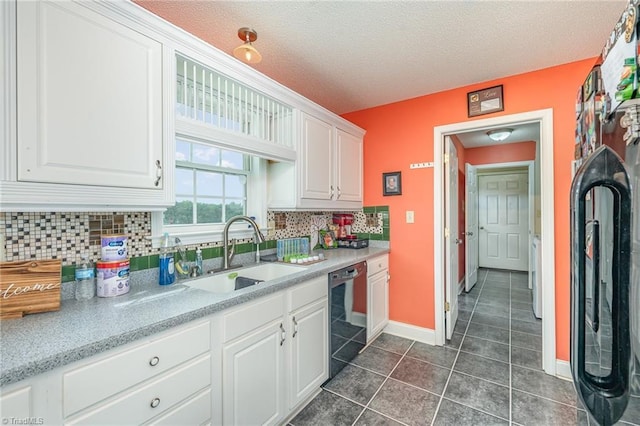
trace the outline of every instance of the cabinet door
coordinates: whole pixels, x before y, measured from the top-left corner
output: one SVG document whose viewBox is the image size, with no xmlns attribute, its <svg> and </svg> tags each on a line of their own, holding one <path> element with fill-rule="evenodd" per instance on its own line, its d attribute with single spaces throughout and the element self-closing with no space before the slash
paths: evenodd
<svg viewBox="0 0 640 426">
<path fill-rule="evenodd" d="M 13 391 L 0 394 L 0 412 L 3 420 L 14 419 L 24 419 L 32 417 L 32 393 L 31 386 L 26 386 Z"/>
<path fill-rule="evenodd" d="M 328 377 L 329 354 L 328 341 L 328 310 L 327 299 L 325 298 L 313 304 L 290 314 L 291 340 L 291 357 L 289 366 L 290 376 L 289 385 L 290 391 L 289 408 L 292 409 L 312 393 L 317 390 Z"/>
<path fill-rule="evenodd" d="M 368 277 L 368 289 L 369 307 L 367 321 L 368 319 L 368 342 L 374 339 L 384 328 L 388 322 L 388 271 L 386 269 Z"/>
<path fill-rule="evenodd" d="M 69 2 L 28 1 L 17 3 L 17 9 L 18 177 L 18 181 L 155 189 L 162 190 L 161 174 L 163 133 L 162 116 L 162 44 L 79 3 Z"/>
<path fill-rule="evenodd" d="M 223 346 L 222 361 L 222 383 L 223 391 L 222 395 L 223 425 L 252 425 L 275 424 L 284 417 L 284 386 L 285 382 L 284 359 L 284 341 L 285 337 L 284 324 L 280 321 L 276 321 L 267 324 Z"/>
<path fill-rule="evenodd" d="M 335 188 L 333 185 L 333 129 L 331 125 L 325 122 L 302 113 L 302 131 L 301 154 L 302 166 L 300 171 L 302 180 L 301 197 L 304 198 L 324 200 L 331 200 L 335 192 Z"/>
<path fill-rule="evenodd" d="M 336 192 L 335 199 L 338 201 L 362 201 L 362 176 L 363 172 L 362 163 L 362 139 L 354 136 L 337 128 L 336 139 L 336 162 L 337 166 L 336 173 Z"/>
</svg>

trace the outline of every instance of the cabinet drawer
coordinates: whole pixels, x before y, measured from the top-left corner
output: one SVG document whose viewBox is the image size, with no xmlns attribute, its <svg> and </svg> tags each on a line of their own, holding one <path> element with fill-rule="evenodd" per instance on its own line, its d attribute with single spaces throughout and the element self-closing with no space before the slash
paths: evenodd
<svg viewBox="0 0 640 426">
<path fill-rule="evenodd" d="M 388 255 L 384 255 L 376 257 L 367 260 L 367 276 L 371 276 L 375 274 L 388 268 L 389 261 L 388 260 Z"/>
<path fill-rule="evenodd" d="M 199 355 L 210 351 L 210 325 L 208 321 L 153 340 L 140 346 L 93 361 L 63 374 L 63 388 L 64 416 L 67 417 L 89 406 L 185 362 Z"/>
<path fill-rule="evenodd" d="M 197 392 L 211 386 L 211 355 L 203 355 L 202 357 L 151 381 L 139 389 L 124 393 L 116 399 L 97 408 L 84 415 L 66 422 L 66 424 L 108 425 L 140 424 L 158 415 Z"/>
<path fill-rule="evenodd" d="M 328 295 L 328 277 L 324 276 L 315 278 L 305 283 L 295 287 L 289 292 L 289 303 L 290 311 L 296 310 L 303 306 L 311 303 Z"/>
<path fill-rule="evenodd" d="M 211 389 L 209 388 L 181 404 L 177 407 L 160 416 L 147 423 L 149 425 L 203 425 L 211 419 L 212 411 L 212 402 Z"/>
<path fill-rule="evenodd" d="M 223 316 L 223 329 L 224 331 L 223 342 L 228 342 L 248 332 L 269 322 L 282 318 L 284 312 L 284 298 L 281 292 L 277 294 L 254 302 L 248 303 Z"/>
</svg>

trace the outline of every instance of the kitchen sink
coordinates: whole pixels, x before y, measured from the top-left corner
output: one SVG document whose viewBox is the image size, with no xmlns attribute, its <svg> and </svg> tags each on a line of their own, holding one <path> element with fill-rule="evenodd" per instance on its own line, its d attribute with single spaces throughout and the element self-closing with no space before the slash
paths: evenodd
<svg viewBox="0 0 640 426">
<path fill-rule="evenodd" d="M 183 282 L 186 286 L 220 294 L 230 293 L 234 291 L 260 284 L 260 283 L 276 279 L 302 271 L 305 266 L 300 266 L 276 263 L 264 263 L 258 265 L 221 272 L 213 275 L 207 275 L 191 281 Z"/>
</svg>

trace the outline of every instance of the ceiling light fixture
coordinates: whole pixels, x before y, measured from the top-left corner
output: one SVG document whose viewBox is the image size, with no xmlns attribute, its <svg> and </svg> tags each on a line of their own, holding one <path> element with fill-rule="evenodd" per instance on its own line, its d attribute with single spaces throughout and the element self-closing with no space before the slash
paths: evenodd
<svg viewBox="0 0 640 426">
<path fill-rule="evenodd" d="M 513 129 L 509 128 L 503 128 L 499 129 L 496 129 L 488 131 L 487 134 L 491 140 L 498 141 L 498 142 L 503 141 L 509 137 L 513 131 Z"/>
<path fill-rule="evenodd" d="M 245 42 L 234 49 L 233 54 L 236 58 L 249 63 L 258 63 L 262 60 L 262 56 L 251 43 L 257 40 L 257 31 L 247 27 L 243 27 L 238 30 L 238 37 Z"/>
</svg>

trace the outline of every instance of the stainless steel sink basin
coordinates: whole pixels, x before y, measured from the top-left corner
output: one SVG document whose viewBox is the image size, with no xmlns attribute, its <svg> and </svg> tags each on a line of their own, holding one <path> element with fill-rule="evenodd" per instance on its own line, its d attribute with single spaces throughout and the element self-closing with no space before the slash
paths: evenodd
<svg viewBox="0 0 640 426">
<path fill-rule="evenodd" d="M 277 263 L 264 263 L 259 265 L 236 269 L 218 273 L 214 275 L 209 275 L 190 281 L 183 283 L 187 286 L 219 294 L 226 294 L 249 286 L 258 285 L 262 282 L 276 279 L 302 271 L 305 266 L 300 266 Z"/>
</svg>

